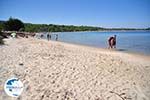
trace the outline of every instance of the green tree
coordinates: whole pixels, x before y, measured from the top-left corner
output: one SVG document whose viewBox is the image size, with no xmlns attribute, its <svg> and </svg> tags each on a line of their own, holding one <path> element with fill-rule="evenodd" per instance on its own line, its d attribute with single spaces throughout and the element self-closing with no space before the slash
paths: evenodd
<svg viewBox="0 0 150 100">
<path fill-rule="evenodd" d="M 23 31 L 24 27 L 24 24 L 21 20 L 12 18 L 8 18 L 10 19 L 4 23 L 4 30 L 9 31 L 19 31 L 21 28 Z"/>
<path fill-rule="evenodd" d="M 0 26 L 0 32 L 3 28 L 2 24 L 1 23 Z"/>
</svg>

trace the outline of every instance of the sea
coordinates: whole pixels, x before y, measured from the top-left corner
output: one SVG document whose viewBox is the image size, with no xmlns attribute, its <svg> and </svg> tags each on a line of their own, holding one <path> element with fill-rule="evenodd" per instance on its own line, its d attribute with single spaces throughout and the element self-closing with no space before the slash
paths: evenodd
<svg viewBox="0 0 150 100">
<path fill-rule="evenodd" d="M 150 57 L 150 31 L 120 31 L 122 32 L 116 31 L 111 31 L 109 32 L 59 32 L 58 35 L 58 41 L 70 43 L 74 44 L 78 44 L 83 45 L 90 46 L 98 48 L 108 48 L 108 38 L 112 36 L 117 35 L 117 44 L 116 44 L 118 52 L 119 51 L 128 52 L 132 52 L 142 54 L 149 55 Z M 55 40 L 56 36 L 54 32 L 54 35 L 52 32 L 52 40 Z M 45 35 L 44 37 L 46 38 L 46 34 L 43 35 Z"/>
</svg>

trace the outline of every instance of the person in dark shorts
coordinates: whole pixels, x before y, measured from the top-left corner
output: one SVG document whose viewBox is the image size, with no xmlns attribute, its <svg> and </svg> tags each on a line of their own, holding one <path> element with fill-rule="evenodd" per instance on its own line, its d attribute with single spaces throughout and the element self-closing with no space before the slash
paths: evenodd
<svg viewBox="0 0 150 100">
<path fill-rule="evenodd" d="M 56 42 L 58 39 L 58 34 L 56 34 Z"/>
<path fill-rule="evenodd" d="M 40 35 L 41 39 L 45 36 L 43 34 Z"/>
<path fill-rule="evenodd" d="M 47 35 L 48 42 L 50 38 L 49 32 Z"/>
<path fill-rule="evenodd" d="M 109 48 L 116 48 L 116 35 L 113 36 L 108 39 Z"/>
</svg>

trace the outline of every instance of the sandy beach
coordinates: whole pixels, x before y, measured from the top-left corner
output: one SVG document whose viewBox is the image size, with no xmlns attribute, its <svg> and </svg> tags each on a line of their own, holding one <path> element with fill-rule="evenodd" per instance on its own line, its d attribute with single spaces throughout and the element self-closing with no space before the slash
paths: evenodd
<svg viewBox="0 0 150 100">
<path fill-rule="evenodd" d="M 0 47 L 0 100 L 150 100 L 150 56 L 145 56 L 115 51 L 105 49 L 101 49 L 83 46 L 70 44 L 59 42 L 43 40 L 32 38 L 21 38 L 17 39 L 6 39 L 5 42 L 6 45 Z M 4 90 L 4 85 L 5 81 L 12 77 L 17 77 L 23 82 L 24 86 L 24 90 L 19 98 L 14 98 L 7 95 Z"/>
</svg>

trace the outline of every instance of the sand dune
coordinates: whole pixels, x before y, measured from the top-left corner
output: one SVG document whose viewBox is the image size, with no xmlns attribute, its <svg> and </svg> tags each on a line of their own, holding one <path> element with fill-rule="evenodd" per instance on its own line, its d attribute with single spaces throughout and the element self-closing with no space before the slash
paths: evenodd
<svg viewBox="0 0 150 100">
<path fill-rule="evenodd" d="M 7 45 L 0 47 L 0 99 L 3 100 L 150 100 L 150 57 L 139 55 L 124 53 L 116 51 L 112 51 L 104 49 L 100 49 L 89 47 L 69 44 L 65 43 L 50 41 L 34 39 L 34 38 L 23 39 L 9 39 L 5 40 Z M 13 98 L 8 96 L 4 91 L 3 87 L 6 80 L 12 77 L 17 77 L 23 82 L 24 86 L 24 90 L 19 98 Z"/>
</svg>

